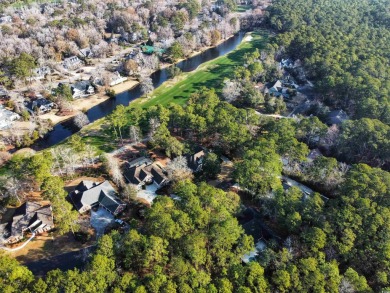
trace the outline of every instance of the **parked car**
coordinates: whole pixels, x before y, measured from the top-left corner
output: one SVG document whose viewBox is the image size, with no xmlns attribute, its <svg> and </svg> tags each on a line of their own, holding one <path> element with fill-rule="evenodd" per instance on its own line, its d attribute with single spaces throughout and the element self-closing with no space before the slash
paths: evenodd
<svg viewBox="0 0 390 293">
<path fill-rule="evenodd" d="M 123 223 L 125 222 L 120 219 L 116 219 L 115 222 L 121 225 L 125 224 Z"/>
</svg>

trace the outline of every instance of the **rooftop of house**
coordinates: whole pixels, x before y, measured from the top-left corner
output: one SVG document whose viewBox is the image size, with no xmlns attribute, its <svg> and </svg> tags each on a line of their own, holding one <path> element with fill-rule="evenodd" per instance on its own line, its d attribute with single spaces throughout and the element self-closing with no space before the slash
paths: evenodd
<svg viewBox="0 0 390 293">
<path fill-rule="evenodd" d="M 74 63 L 81 62 L 81 60 L 76 56 L 70 56 L 72 57 L 65 58 L 64 61 L 66 63 Z"/>
<path fill-rule="evenodd" d="M 3 87 L 0 87 L 0 97 L 5 96 L 9 95 L 8 94 L 8 91 Z"/>
<path fill-rule="evenodd" d="M 307 158 L 309 162 L 312 161 L 318 157 L 323 155 L 322 154 L 321 151 L 317 148 L 312 150 L 311 150 L 308 155 Z"/>
<path fill-rule="evenodd" d="M 168 180 L 167 176 L 165 175 L 163 171 L 158 164 L 154 163 L 148 158 L 144 157 L 141 157 L 134 160 L 130 161 L 124 171 L 124 175 L 127 180 L 131 183 L 137 185 L 143 182 L 148 181 L 148 178 L 154 181 L 159 185 Z"/>
<path fill-rule="evenodd" d="M 86 91 L 91 85 L 92 87 L 92 85 L 91 81 L 87 80 L 81 80 L 83 81 L 78 81 L 72 84 L 71 83 L 71 88 L 74 89 L 75 89 L 82 91 Z"/>
<path fill-rule="evenodd" d="M 330 112 L 327 116 L 326 119 L 326 123 L 330 125 L 336 124 L 336 125 L 340 124 L 346 120 L 350 119 L 349 118 L 345 111 L 344 111 L 340 109 L 339 110 L 335 110 Z"/>
<path fill-rule="evenodd" d="M 91 58 L 93 55 L 93 53 L 90 47 L 86 47 L 88 48 L 80 49 L 80 51 L 81 55 L 86 58 Z"/>
<path fill-rule="evenodd" d="M 52 209 L 50 205 L 41 206 L 39 203 L 27 201 L 15 210 L 13 214 L 12 219 L 7 223 L 2 225 L 3 231 L 1 231 L 4 238 L 13 237 L 18 237 L 22 235 L 23 231 L 29 230 L 32 232 L 39 227 L 47 226 L 54 227 Z"/>
<path fill-rule="evenodd" d="M 42 106 L 45 107 L 51 107 L 55 104 L 54 103 L 42 97 L 41 97 L 34 100 L 29 101 L 25 101 L 24 103 L 27 108 L 31 110 L 34 110 L 35 107 L 39 107 L 38 108 Z"/>
<path fill-rule="evenodd" d="M 14 112 L 7 109 L 5 109 L 3 105 L 0 105 L 0 121 L 9 120 L 9 121 L 17 119 L 19 116 L 18 114 Z"/>
<path fill-rule="evenodd" d="M 134 166 L 130 168 L 130 167 L 125 169 L 124 174 L 125 178 L 131 183 L 137 185 L 144 181 L 148 176 L 151 177 L 152 175 L 149 171 L 145 169 L 146 165 L 142 165 L 138 166 Z"/>
<path fill-rule="evenodd" d="M 43 66 L 38 68 L 33 69 L 33 73 L 36 75 L 42 75 L 49 74 L 51 73 L 51 69 L 47 66 Z"/>
<path fill-rule="evenodd" d="M 202 148 L 198 147 L 193 154 L 188 154 L 185 156 L 187 160 L 188 166 L 188 167 L 194 171 L 197 171 L 199 167 L 199 166 L 202 162 L 202 160 L 206 153 Z"/>
<path fill-rule="evenodd" d="M 142 157 L 137 158 L 129 162 L 128 163 L 128 167 L 131 168 L 135 166 L 148 165 L 152 164 L 153 163 L 152 160 L 146 157 L 142 156 Z"/>
<path fill-rule="evenodd" d="M 81 210 L 85 206 L 93 206 L 99 204 L 103 206 L 107 209 L 114 214 L 118 206 L 123 204 L 121 200 L 117 197 L 117 193 L 111 184 L 107 181 L 99 183 L 94 182 L 90 181 L 81 181 L 72 193 L 68 194 L 74 204 L 77 210 Z"/>
</svg>

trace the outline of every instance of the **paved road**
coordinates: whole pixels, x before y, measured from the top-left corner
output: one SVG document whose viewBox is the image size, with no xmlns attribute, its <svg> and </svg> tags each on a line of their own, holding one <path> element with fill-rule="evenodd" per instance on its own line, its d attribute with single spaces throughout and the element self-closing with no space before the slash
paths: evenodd
<svg viewBox="0 0 390 293">
<path fill-rule="evenodd" d="M 286 176 L 282 176 L 281 178 L 285 181 L 288 186 L 295 186 L 299 188 L 304 194 L 304 198 L 307 198 L 307 196 L 311 195 L 315 192 L 313 190 L 305 185 Z M 329 199 L 329 198 L 321 194 L 320 195 L 324 201 Z"/>
<path fill-rule="evenodd" d="M 295 117 L 290 117 L 274 114 L 264 114 L 257 111 L 255 111 L 256 114 L 260 116 L 264 116 L 276 118 L 289 118 L 291 119 Z"/>
</svg>

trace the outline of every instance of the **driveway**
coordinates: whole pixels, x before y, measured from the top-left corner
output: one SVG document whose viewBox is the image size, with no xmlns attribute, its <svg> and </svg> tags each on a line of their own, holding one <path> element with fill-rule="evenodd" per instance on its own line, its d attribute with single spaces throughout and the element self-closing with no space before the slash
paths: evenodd
<svg viewBox="0 0 390 293">
<path fill-rule="evenodd" d="M 106 228 L 108 226 L 114 223 L 115 220 L 113 215 L 102 207 L 99 207 L 99 208 L 96 212 L 92 210 L 91 211 L 90 225 L 96 230 L 96 238 L 98 238 L 103 235 Z"/>
<path fill-rule="evenodd" d="M 137 193 L 137 197 L 146 200 L 150 205 L 157 196 L 156 192 L 158 188 L 158 186 L 154 183 L 150 185 L 146 185 L 146 189 L 142 189 Z"/>
</svg>

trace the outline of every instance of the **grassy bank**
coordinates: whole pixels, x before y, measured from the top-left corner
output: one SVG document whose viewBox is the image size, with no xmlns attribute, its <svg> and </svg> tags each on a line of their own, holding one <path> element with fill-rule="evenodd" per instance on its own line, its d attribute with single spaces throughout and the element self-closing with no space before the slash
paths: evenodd
<svg viewBox="0 0 390 293">
<path fill-rule="evenodd" d="M 224 79 L 232 77 L 234 72 L 235 67 L 243 64 L 243 58 L 246 53 L 253 52 L 257 47 L 260 51 L 268 43 L 268 33 L 264 31 L 249 33 L 237 48 L 228 54 L 200 65 L 195 71 L 188 73 L 183 73 L 174 79 L 166 81 L 158 88 L 153 91 L 149 98 L 139 98 L 131 103 L 131 107 L 140 107 L 145 108 L 159 104 L 166 105 L 170 103 L 176 103 L 182 105 L 186 103 L 191 94 L 203 87 L 215 88 L 219 93 L 222 89 Z M 86 126 L 79 132 L 84 142 L 95 147 L 100 152 L 110 152 L 119 147 L 113 133 L 108 128 L 107 118 L 104 117 Z M 7 168 L 0 168 L 0 175 L 7 172 Z M 69 140 L 65 140 L 59 144 L 67 144 Z"/>
<path fill-rule="evenodd" d="M 249 42 L 249 34 L 245 37 L 240 45 L 233 51 L 228 54 L 202 64 L 199 68 L 192 72 L 188 73 L 183 73 L 174 79 L 166 81 L 159 87 L 151 93 L 149 98 L 141 98 L 136 100 L 131 103 L 132 106 L 146 108 L 157 104 L 166 105 L 170 103 L 176 103 L 182 105 L 186 103 L 190 95 L 198 90 L 203 86 L 216 89 L 219 93 L 222 89 L 224 79 L 232 77 L 235 67 L 243 64 L 243 57 L 245 53 L 252 52 L 257 48 L 262 49 L 267 44 L 268 38 L 268 33 L 264 31 L 250 33 L 252 38 Z"/>
<path fill-rule="evenodd" d="M 224 78 L 229 78 L 233 76 L 235 67 L 243 64 L 243 60 L 245 53 L 253 52 L 257 47 L 260 50 L 264 48 L 268 41 L 269 34 L 265 31 L 259 31 L 246 35 L 241 44 L 234 50 L 228 54 L 205 63 L 198 67 L 195 71 L 188 73 L 182 73 L 177 77 L 165 82 L 151 93 L 149 98 L 141 98 L 137 99 L 131 103 L 131 107 L 138 107 L 147 108 L 154 105 L 166 105 L 173 103 L 184 105 L 187 101 L 191 94 L 203 87 L 215 88 L 218 92 L 222 91 Z M 102 118 L 83 128 L 80 133 L 86 143 L 94 146 L 100 151 L 109 152 L 117 148 L 118 142 L 114 139 L 113 135 L 108 129 L 107 118 Z"/>
</svg>

